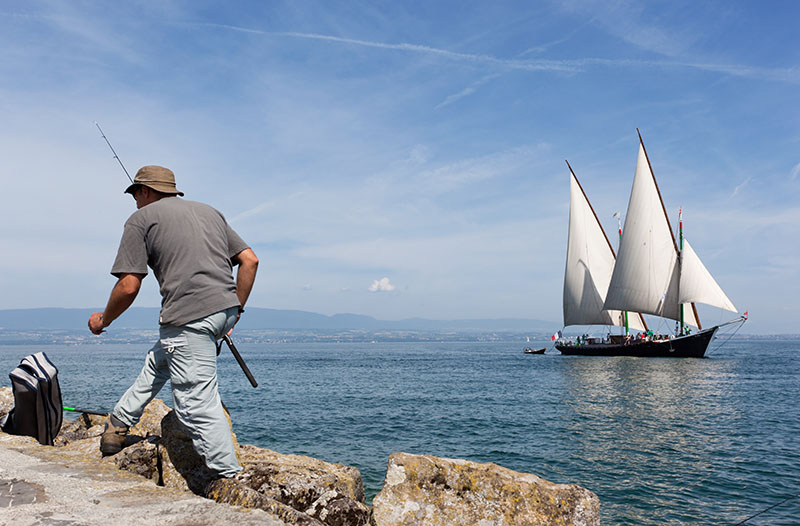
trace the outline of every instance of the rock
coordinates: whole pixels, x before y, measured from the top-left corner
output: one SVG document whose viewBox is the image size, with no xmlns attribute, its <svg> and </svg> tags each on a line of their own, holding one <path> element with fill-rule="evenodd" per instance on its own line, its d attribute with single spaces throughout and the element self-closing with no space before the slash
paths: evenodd
<svg viewBox="0 0 800 526">
<path fill-rule="evenodd" d="M 308 515 L 298 511 L 255 490 L 235 479 L 220 479 L 211 482 L 207 489 L 207 497 L 218 502 L 250 508 L 261 509 L 277 516 L 288 524 L 299 526 L 325 526 L 323 523 Z"/>
<path fill-rule="evenodd" d="M 228 506 L 184 492 L 156 486 L 152 481 L 118 469 L 110 456 L 103 460 L 79 458 L 65 449 L 41 445 L 33 438 L 0 433 L 0 524 L 24 526 L 39 525 L 59 526 L 78 525 L 127 526 L 131 524 L 199 526 L 231 525 L 240 526 L 287 526 L 286 522 L 263 510 Z"/>
<path fill-rule="evenodd" d="M 161 399 L 155 398 L 147 405 L 138 423 L 129 429 L 129 434 L 146 438 L 153 435 L 157 436 L 161 436 L 162 432 L 161 425 L 165 416 L 172 411 Z"/>
<path fill-rule="evenodd" d="M 556 525 L 599 526 L 599 500 L 595 494 L 577 485 L 554 484 L 535 475 L 516 472 L 491 463 L 483 464 L 462 460 L 446 459 L 425 455 L 394 453 L 389 458 L 385 486 L 373 501 L 373 520 L 377 526 L 398 526 L 422 524 L 433 526 L 478 525 L 483 526 L 498 525 L 533 526 Z"/>
<path fill-rule="evenodd" d="M 310 516 L 318 519 L 329 526 L 364 526 L 368 524 L 371 516 L 371 510 L 365 504 L 356 501 L 342 494 L 335 490 L 330 490 L 318 498 L 305 513 Z"/>
<path fill-rule="evenodd" d="M 96 456 L 98 460 L 102 458 L 99 449 L 100 436 L 104 429 L 108 416 L 82 414 L 77 420 L 71 421 L 65 420 L 59 435 L 54 439 L 54 444 L 63 447 L 67 450 L 79 452 L 88 456 Z M 171 410 L 161 399 L 154 399 L 146 407 L 138 424 L 130 428 L 124 446 L 123 452 L 131 446 L 145 440 L 153 441 L 160 436 L 160 422 Z"/>
<path fill-rule="evenodd" d="M 292 520 L 315 520 L 307 524 L 325 524 L 331 526 L 358 526 L 368 524 L 371 511 L 364 503 L 364 491 L 360 472 L 354 467 L 341 464 L 333 464 L 309 457 L 293 455 L 283 455 L 273 451 L 243 444 L 239 450 L 244 471 L 231 481 L 226 481 L 225 491 L 217 490 L 214 484 L 223 484 L 220 480 L 212 484 L 208 494 L 209 498 L 248 507 L 270 506 L 264 510 L 279 514 L 274 503 L 284 505 L 303 514 L 294 518 L 278 514 L 292 525 Z M 248 489 L 269 500 L 256 499 Z"/>
<path fill-rule="evenodd" d="M 158 451 L 160 456 L 162 480 L 164 486 L 172 488 L 187 490 L 199 495 L 204 495 L 206 487 L 215 475 L 207 469 L 204 460 L 194 449 L 191 439 L 178 419 L 175 413 L 171 411 L 161 420 L 160 431 L 161 438 L 158 443 Z M 234 445 L 237 445 L 234 436 Z"/>
<path fill-rule="evenodd" d="M 0 387 L 0 420 L 8 414 L 14 406 L 14 400 L 12 388 L 8 387 Z"/>
<path fill-rule="evenodd" d="M 40 485 L 17 479 L 0 479 L 0 507 L 5 509 L 26 504 L 33 504 L 47 501 L 47 496 L 44 488 Z"/>
<path fill-rule="evenodd" d="M 54 446 L 61 447 L 69 443 L 88 438 L 102 434 L 106 417 L 95 415 L 82 414 L 75 420 L 70 420 L 64 419 L 61 429 L 58 435 L 54 440 Z"/>
<path fill-rule="evenodd" d="M 339 463 L 334 464 L 310 457 L 295 455 L 287 455 L 249 445 L 242 445 L 240 449 L 240 460 L 245 470 L 241 479 L 247 480 L 249 485 L 260 492 L 297 509 L 305 510 L 327 491 L 334 490 L 349 498 L 359 502 L 364 502 L 364 489 L 360 473 L 357 468 Z"/>
<path fill-rule="evenodd" d="M 152 480 L 159 486 L 163 486 L 162 465 L 159 455 L 158 437 L 152 437 L 138 442 L 124 449 L 112 457 L 118 468 L 122 470 L 128 471 Z"/>
</svg>

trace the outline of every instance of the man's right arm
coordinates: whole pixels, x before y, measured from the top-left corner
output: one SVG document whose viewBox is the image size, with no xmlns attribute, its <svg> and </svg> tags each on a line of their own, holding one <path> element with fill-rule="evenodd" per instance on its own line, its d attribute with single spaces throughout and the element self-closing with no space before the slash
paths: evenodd
<svg viewBox="0 0 800 526">
<path fill-rule="evenodd" d="M 120 275 L 117 282 L 113 288 L 105 310 L 101 313 L 97 312 L 91 315 L 88 323 L 90 330 L 93 334 L 99 334 L 127 309 L 131 305 L 138 294 L 144 274 L 139 274 L 125 273 Z"/>
</svg>

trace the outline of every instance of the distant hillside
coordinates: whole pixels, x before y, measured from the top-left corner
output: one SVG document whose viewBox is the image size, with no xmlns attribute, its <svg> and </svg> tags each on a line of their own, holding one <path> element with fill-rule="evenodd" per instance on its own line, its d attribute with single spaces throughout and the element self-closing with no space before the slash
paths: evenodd
<svg viewBox="0 0 800 526">
<path fill-rule="evenodd" d="M 330 316 L 300 310 L 282 310 L 252 307 L 247 307 L 246 312 L 237 328 L 245 330 L 274 329 L 299 329 L 386 330 L 441 331 L 453 330 L 510 331 L 551 331 L 560 327 L 559 323 L 530 319 L 481 319 L 437 320 L 414 318 L 393 321 L 379 320 L 369 316 L 354 314 L 338 314 Z M 22 309 L 0 310 L 0 329 L 17 331 L 22 330 L 72 330 L 86 328 L 89 316 L 100 308 L 90 309 L 38 308 L 34 309 Z M 157 325 L 159 308 L 129 308 L 112 326 L 121 329 L 154 329 Z"/>
</svg>

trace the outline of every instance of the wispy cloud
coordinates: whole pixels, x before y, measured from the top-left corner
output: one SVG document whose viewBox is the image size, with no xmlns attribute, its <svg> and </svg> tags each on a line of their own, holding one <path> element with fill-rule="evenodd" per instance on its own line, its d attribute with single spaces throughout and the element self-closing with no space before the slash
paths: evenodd
<svg viewBox="0 0 800 526">
<path fill-rule="evenodd" d="M 424 45 L 408 43 L 390 43 L 312 33 L 290 32 L 272 32 L 224 24 L 204 23 L 193 23 L 197 26 L 214 27 L 268 36 L 285 37 L 325 41 L 358 46 L 398 51 L 420 53 L 457 61 L 466 61 L 475 63 L 495 66 L 511 70 L 542 71 L 558 71 L 571 72 L 576 71 L 576 67 L 569 61 L 534 59 L 529 60 L 511 59 L 504 59 L 485 54 L 473 54 L 456 52 Z"/>
<path fill-rule="evenodd" d="M 736 186 L 732 194 L 732 196 L 736 196 L 752 179 L 752 177 L 747 177 L 742 183 Z"/>
<path fill-rule="evenodd" d="M 139 49 L 129 38 L 117 31 L 112 30 L 113 23 L 103 16 L 88 14 L 83 10 L 77 9 L 70 3 L 57 3 L 49 5 L 52 11 L 48 12 L 23 12 L 5 13 L 3 15 L 31 23 L 41 22 L 72 40 L 84 43 L 88 49 L 84 49 L 80 54 L 63 54 L 64 60 L 75 61 L 86 61 L 88 57 L 93 55 L 95 50 L 101 54 L 112 54 L 118 59 L 134 64 L 143 64 L 145 60 Z M 95 64 L 103 64 L 94 56 L 88 61 Z M 45 46 L 53 42 L 45 41 Z M 52 52 L 60 51 L 54 47 Z M 37 47 L 41 46 L 37 39 Z"/>
<path fill-rule="evenodd" d="M 796 84 L 800 83 L 800 68 L 795 67 L 781 68 L 767 68 L 736 64 L 718 64 L 698 61 L 613 59 L 594 57 L 556 60 L 515 58 L 505 59 L 486 54 L 476 54 L 456 52 L 424 45 L 409 43 L 390 43 L 313 33 L 291 32 L 273 32 L 225 24 L 207 23 L 192 23 L 193 26 L 212 27 L 267 36 L 282 37 L 316 40 L 373 48 L 425 54 L 455 61 L 468 62 L 496 67 L 504 71 L 545 71 L 569 73 L 579 72 L 591 66 L 598 66 L 632 68 L 682 68 L 703 70 L 732 76 L 765 79 Z M 474 91 L 475 87 L 493 78 L 496 74 L 485 77 L 470 88 L 452 96 L 453 100 L 446 100 L 439 106 L 448 104 Z"/>
<path fill-rule="evenodd" d="M 443 101 L 436 106 L 435 109 L 439 109 L 449 105 L 463 98 L 473 94 L 482 86 L 492 80 L 501 76 L 501 73 L 493 73 L 495 74 L 486 75 L 481 78 L 457 93 L 450 95 Z"/>
<path fill-rule="evenodd" d="M 248 217 L 257 215 L 261 212 L 265 210 L 274 206 L 275 202 L 271 200 L 266 202 L 262 203 L 243 212 L 237 215 L 229 220 L 230 223 L 235 223 L 240 221 Z"/>
<path fill-rule="evenodd" d="M 463 185 L 512 173 L 525 167 L 530 167 L 540 160 L 549 149 L 549 144 L 541 143 L 536 145 L 528 145 L 512 148 L 478 157 L 466 158 L 431 169 L 420 172 L 417 176 L 418 188 L 424 189 L 427 193 L 432 195 L 450 191 Z"/>
<path fill-rule="evenodd" d="M 797 179 L 798 175 L 799 173 L 800 175 L 800 163 L 797 163 L 793 168 L 790 175 L 790 180 L 793 181 Z"/>
<path fill-rule="evenodd" d="M 447 106 L 475 93 L 484 85 L 493 80 L 501 77 L 504 72 L 497 72 L 485 75 L 465 88 L 456 93 L 450 95 L 443 101 L 434 108 L 437 109 Z M 568 41 L 574 37 L 587 23 L 578 28 L 573 29 L 568 35 L 553 41 L 538 46 L 530 47 L 517 55 L 515 59 L 521 59 L 528 55 L 541 54 L 547 52 L 551 47 L 555 47 Z"/>
</svg>

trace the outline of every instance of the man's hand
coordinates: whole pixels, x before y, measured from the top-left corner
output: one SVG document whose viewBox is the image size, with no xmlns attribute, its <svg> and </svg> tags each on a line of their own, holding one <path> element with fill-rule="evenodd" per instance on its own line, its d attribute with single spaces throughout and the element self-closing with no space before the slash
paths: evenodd
<svg viewBox="0 0 800 526">
<path fill-rule="evenodd" d="M 103 313 L 96 312 L 91 315 L 89 319 L 88 324 L 90 330 L 93 334 L 97 335 L 101 334 L 106 326 L 103 321 Z"/>
<path fill-rule="evenodd" d="M 232 328 L 227 332 L 227 336 L 230 337 L 234 329 L 236 324 L 238 324 L 238 323 L 241 318 L 241 316 L 244 311 L 244 309 L 240 307 L 238 312 L 237 315 L 236 321 L 234 323 L 234 327 L 230 327 Z"/>
</svg>

